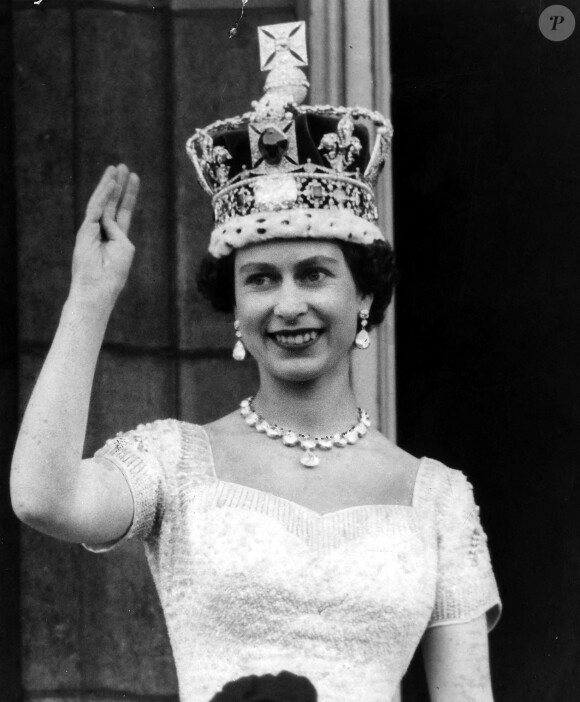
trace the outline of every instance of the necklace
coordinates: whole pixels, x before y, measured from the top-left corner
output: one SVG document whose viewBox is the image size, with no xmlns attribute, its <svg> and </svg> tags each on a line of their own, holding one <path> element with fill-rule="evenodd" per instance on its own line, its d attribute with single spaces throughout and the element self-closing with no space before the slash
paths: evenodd
<svg viewBox="0 0 580 702">
<path fill-rule="evenodd" d="M 335 447 L 342 448 L 355 443 L 366 434 L 371 424 L 368 414 L 362 409 L 358 408 L 358 421 L 346 431 L 319 437 L 314 437 L 283 428 L 275 424 L 271 424 L 256 412 L 253 403 L 255 397 L 251 396 L 240 403 L 240 412 L 246 423 L 260 433 L 265 433 L 270 439 L 281 439 L 283 444 L 289 448 L 298 446 L 304 451 L 299 462 L 306 467 L 314 469 L 320 462 L 319 457 L 313 452 L 317 449 L 329 450 Z"/>
</svg>

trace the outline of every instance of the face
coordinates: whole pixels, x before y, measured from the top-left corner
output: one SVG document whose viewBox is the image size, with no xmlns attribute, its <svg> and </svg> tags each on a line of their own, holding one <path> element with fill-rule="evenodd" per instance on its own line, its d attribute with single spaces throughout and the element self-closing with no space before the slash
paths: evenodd
<svg viewBox="0 0 580 702">
<path fill-rule="evenodd" d="M 276 240 L 240 249 L 236 254 L 235 278 L 236 317 L 239 321 L 244 344 L 257 361 L 261 372 L 289 381 L 305 381 L 312 380 L 337 369 L 348 370 L 348 356 L 356 334 L 358 314 L 361 309 L 369 309 L 373 298 L 360 296 L 340 247 L 334 242 L 301 240 L 283 241 Z"/>
</svg>

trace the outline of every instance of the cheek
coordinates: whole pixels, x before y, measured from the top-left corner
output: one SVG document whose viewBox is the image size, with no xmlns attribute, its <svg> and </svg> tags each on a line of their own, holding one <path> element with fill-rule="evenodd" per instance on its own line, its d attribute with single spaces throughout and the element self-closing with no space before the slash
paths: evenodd
<svg viewBox="0 0 580 702">
<path fill-rule="evenodd" d="M 341 336 L 350 340 L 354 339 L 357 329 L 357 318 L 355 312 L 348 308 L 344 308 L 341 311 L 339 316 L 335 322 Z"/>
<path fill-rule="evenodd" d="M 354 288 L 347 287 L 335 290 L 333 295 L 329 298 L 327 306 L 329 312 L 333 317 L 341 322 L 344 327 L 356 326 L 356 322 L 360 305 L 360 299 Z"/>
<path fill-rule="evenodd" d="M 359 299 L 351 298 L 347 301 L 346 301 L 340 313 L 341 315 L 341 335 L 348 343 L 353 343 L 358 330 L 359 319 L 358 314 L 360 307 Z"/>
<path fill-rule="evenodd" d="M 236 317 L 240 322 L 243 331 L 247 335 L 259 331 L 263 323 L 266 312 L 264 304 L 261 304 L 260 299 L 255 296 L 242 295 L 237 296 L 236 311 L 235 309 Z"/>
</svg>

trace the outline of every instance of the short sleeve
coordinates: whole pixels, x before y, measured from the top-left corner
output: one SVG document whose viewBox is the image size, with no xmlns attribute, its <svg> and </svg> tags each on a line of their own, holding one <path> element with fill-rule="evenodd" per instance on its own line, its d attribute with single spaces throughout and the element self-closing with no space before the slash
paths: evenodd
<svg viewBox="0 0 580 702">
<path fill-rule="evenodd" d="M 121 471 L 127 482 L 132 495 L 134 511 L 131 526 L 127 532 L 120 540 L 109 544 L 85 546 L 88 550 L 95 552 L 107 551 L 130 538 L 149 539 L 157 533 L 160 527 L 170 494 L 171 478 L 179 461 L 181 450 L 181 434 L 177 420 L 159 420 L 152 423 L 139 425 L 136 429 L 124 433 L 120 432 L 116 437 L 107 441 L 104 446 L 95 453 L 95 457 L 105 458 L 110 461 Z"/>
<path fill-rule="evenodd" d="M 446 469 L 446 485 L 438 509 L 438 566 L 436 599 L 429 626 L 434 626 L 468 622 L 487 612 L 488 631 L 495 626 L 501 614 L 501 603 L 487 545 L 487 538 L 480 523 L 479 508 L 474 502 L 473 489 L 463 472 Z"/>
</svg>

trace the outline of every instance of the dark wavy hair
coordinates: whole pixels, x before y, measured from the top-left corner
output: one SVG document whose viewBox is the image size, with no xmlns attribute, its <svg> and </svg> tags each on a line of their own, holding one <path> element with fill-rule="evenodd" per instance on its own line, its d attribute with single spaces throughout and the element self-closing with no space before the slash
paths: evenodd
<svg viewBox="0 0 580 702">
<path fill-rule="evenodd" d="M 386 310 L 392 298 L 394 286 L 399 276 L 395 266 L 393 249 L 387 242 L 378 241 L 365 245 L 339 240 L 333 240 L 340 246 L 359 293 L 374 296 L 369 317 L 369 329 L 383 321 Z M 218 311 L 233 313 L 235 305 L 235 294 L 234 273 L 235 251 L 224 258 L 216 258 L 208 253 L 201 262 L 197 279 L 198 290 L 212 305 Z"/>
</svg>

